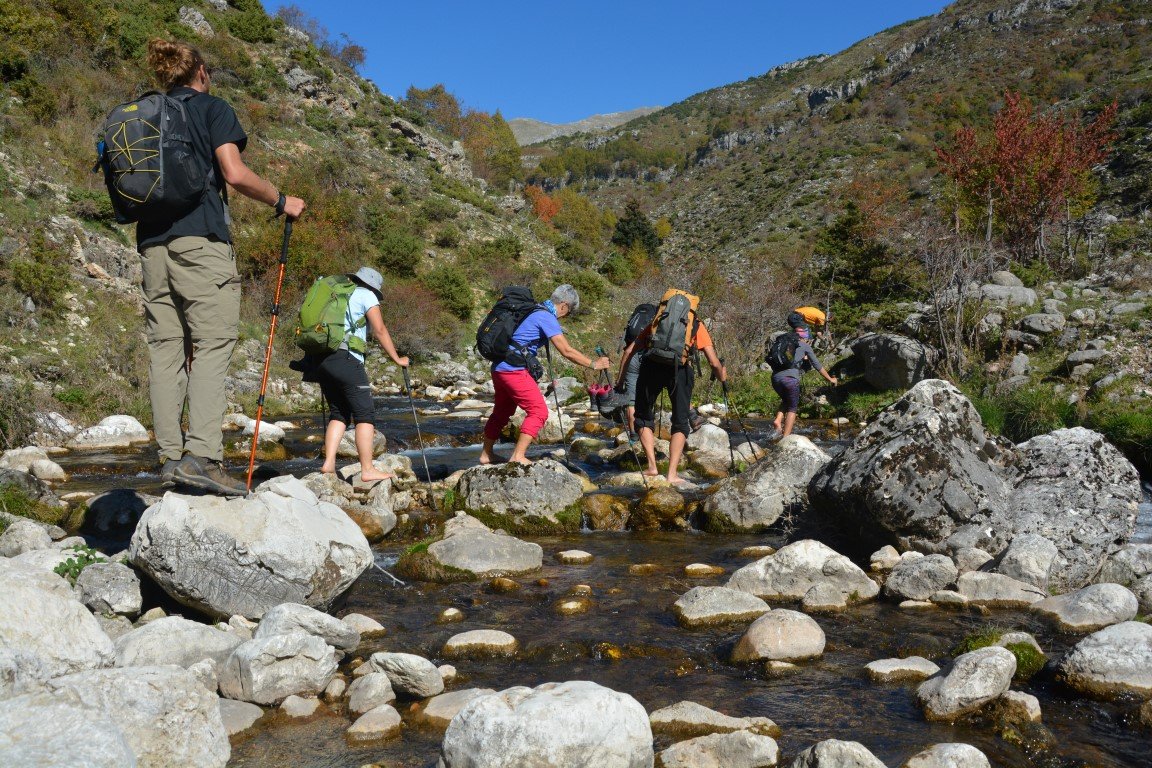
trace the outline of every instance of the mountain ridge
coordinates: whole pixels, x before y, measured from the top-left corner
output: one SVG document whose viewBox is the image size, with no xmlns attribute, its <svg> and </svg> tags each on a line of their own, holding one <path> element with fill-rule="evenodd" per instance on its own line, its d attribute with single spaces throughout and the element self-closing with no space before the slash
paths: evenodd
<svg viewBox="0 0 1152 768">
<path fill-rule="evenodd" d="M 659 111 L 663 107 L 639 107 L 631 110 L 597 114 L 578 120 L 566 123 L 554 123 L 523 117 L 512 118 L 507 121 L 520 145 L 525 146 L 556 138 L 583 133 L 592 133 L 610 130 L 640 117 Z"/>
</svg>

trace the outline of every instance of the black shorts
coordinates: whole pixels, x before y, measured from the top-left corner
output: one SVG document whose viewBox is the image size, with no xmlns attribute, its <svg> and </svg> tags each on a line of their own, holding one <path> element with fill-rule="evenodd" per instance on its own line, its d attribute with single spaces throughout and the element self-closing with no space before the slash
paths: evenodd
<svg viewBox="0 0 1152 768">
<path fill-rule="evenodd" d="M 363 363 L 346 350 L 340 350 L 327 355 L 319 365 L 317 376 L 322 393 L 329 403 L 329 418 L 346 423 L 374 423 L 374 403 L 370 383 Z"/>
<path fill-rule="evenodd" d="M 647 356 L 641 365 L 636 386 L 635 409 L 635 423 L 637 430 L 643 427 L 655 429 L 655 407 L 661 391 L 668 390 L 671 402 L 672 433 L 691 434 L 690 416 L 692 392 L 694 384 L 694 369 L 687 365 L 668 365 L 652 361 Z"/>
<path fill-rule="evenodd" d="M 777 374 L 772 377 L 772 386 L 781 399 L 780 411 L 784 413 L 794 413 L 798 411 L 800 396 L 800 380 L 796 377 Z"/>
</svg>

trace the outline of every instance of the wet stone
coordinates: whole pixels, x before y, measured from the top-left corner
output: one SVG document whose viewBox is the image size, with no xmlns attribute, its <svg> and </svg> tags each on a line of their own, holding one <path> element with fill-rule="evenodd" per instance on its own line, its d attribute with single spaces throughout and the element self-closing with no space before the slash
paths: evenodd
<svg viewBox="0 0 1152 768">
<path fill-rule="evenodd" d="M 514 654 L 519 646 L 519 642 L 509 633 L 496 630 L 485 630 L 481 629 L 462 633 L 454 636 L 449 639 L 442 650 L 442 654 L 447 657 L 478 656 L 509 656 Z"/>
<path fill-rule="evenodd" d="M 758 559 L 770 555 L 775 554 L 777 548 L 767 545 L 758 545 L 745 547 L 737 554 L 741 557 Z"/>
<path fill-rule="evenodd" d="M 686 576 L 694 578 L 699 578 L 723 575 L 725 571 L 723 568 L 702 563 L 694 563 L 685 566 L 684 571 Z"/>
<path fill-rule="evenodd" d="M 592 554 L 581 550 L 568 550 L 556 553 L 556 559 L 563 564 L 580 565 L 591 563 L 594 559 Z"/>
<path fill-rule="evenodd" d="M 767 736 L 780 736 L 781 730 L 778 725 L 767 717 L 735 717 L 724 714 L 692 701 L 682 701 L 678 703 L 652 712 L 649 717 L 653 733 L 679 739 L 691 738 L 719 733 L 727 733 L 744 730 Z"/>
<path fill-rule="evenodd" d="M 555 606 L 555 611 L 562 615 L 577 615 L 587 612 L 591 607 L 591 602 L 584 598 L 572 598 L 560 601 Z"/>
<path fill-rule="evenodd" d="M 303 697 L 295 695 L 291 695 L 284 699 L 280 706 L 280 710 L 289 717 L 296 718 L 302 718 L 311 716 L 319 709 L 320 703 L 318 699 L 309 697 Z"/>
<path fill-rule="evenodd" d="M 764 600 L 745 592 L 724 587 L 697 586 L 681 596 L 673 605 L 672 610 L 681 626 L 690 628 L 753 620 L 768 612 L 770 608 Z"/>
<path fill-rule="evenodd" d="M 1008 691 L 998 699 L 997 704 L 1000 716 L 1010 722 L 1040 722 L 1042 718 L 1041 706 L 1038 699 L 1030 694 L 1014 691 Z"/>
<path fill-rule="evenodd" d="M 390 705 L 386 704 L 375 708 L 360 716 L 346 732 L 347 739 L 354 743 L 360 743 L 386 739 L 399 734 L 402 726 L 400 714 Z"/>
<path fill-rule="evenodd" d="M 457 608 L 447 608 L 440 613 L 437 619 L 438 623 L 452 623 L 462 621 L 465 619 L 465 614 Z"/>
<path fill-rule="evenodd" d="M 514 580 L 504 577 L 499 577 L 489 581 L 489 589 L 494 592 L 499 593 L 508 593 L 517 591 L 521 589 L 521 585 Z"/>
<path fill-rule="evenodd" d="M 643 563 L 641 564 L 633 564 L 629 566 L 628 571 L 629 575 L 638 576 L 645 576 L 654 574 L 659 571 L 659 566 L 652 563 Z"/>
<path fill-rule="evenodd" d="M 918 655 L 902 659 L 896 658 L 884 659 L 871 662 L 864 667 L 871 679 L 876 682 L 889 682 L 922 681 L 938 673 L 940 668 L 934 663 Z"/>
</svg>

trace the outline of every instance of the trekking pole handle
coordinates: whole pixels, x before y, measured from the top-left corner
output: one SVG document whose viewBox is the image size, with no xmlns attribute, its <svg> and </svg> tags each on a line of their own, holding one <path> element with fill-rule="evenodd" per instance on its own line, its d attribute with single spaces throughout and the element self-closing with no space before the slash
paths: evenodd
<svg viewBox="0 0 1152 768">
<path fill-rule="evenodd" d="M 408 366 L 402 366 L 402 370 L 405 387 L 409 394 L 411 393 L 412 389 L 408 370 Z"/>
<path fill-rule="evenodd" d="M 286 264 L 288 255 L 288 247 L 292 232 L 293 224 L 293 219 L 289 218 L 286 218 L 284 226 L 281 252 L 280 257 L 280 264 Z"/>
</svg>

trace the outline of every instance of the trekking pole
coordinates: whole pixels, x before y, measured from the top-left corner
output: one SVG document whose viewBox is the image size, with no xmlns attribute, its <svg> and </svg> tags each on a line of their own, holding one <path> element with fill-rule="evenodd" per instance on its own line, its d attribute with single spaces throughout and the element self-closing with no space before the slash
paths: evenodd
<svg viewBox="0 0 1152 768">
<path fill-rule="evenodd" d="M 732 411 L 727 394 L 726 381 L 721 381 L 721 390 L 724 401 L 728 432 L 732 433 L 732 422 L 731 424 Z M 728 442 L 732 472 L 737 472 L 737 467 L 735 457 L 731 442 L 730 436 Z M 709 381 L 709 385 L 717 379 L 715 369 L 713 369 Z M 719 358 L 722 367 L 724 364 L 724 358 Z M 747 441 L 747 435 L 745 437 Z"/>
<path fill-rule="evenodd" d="M 570 465 L 572 454 L 571 444 L 566 437 L 566 431 L 563 424 L 563 415 L 561 411 L 558 395 L 557 384 L 551 359 L 550 352 L 550 346 L 546 343 L 544 347 L 546 360 L 548 365 L 548 372 L 551 384 L 554 401 L 556 405 L 557 420 L 561 434 L 561 440 L 565 447 L 565 463 Z"/>
<path fill-rule="evenodd" d="M 630 432 L 626 423 L 624 425 L 624 432 L 632 455 L 640 472 L 643 485 L 647 490 L 648 486 L 648 481 L 647 477 L 644 473 L 644 467 L 636 450 L 635 445 Z M 595 353 L 600 356 L 607 356 L 603 348 L 598 346 L 595 350 Z M 610 385 L 611 383 L 610 377 L 606 370 L 601 370 Z"/>
<path fill-rule="evenodd" d="M 407 366 L 403 366 L 402 369 L 404 381 L 417 434 L 418 441 L 423 463 L 425 468 L 427 481 L 431 483 L 432 481 L 424 447 L 423 445 L 422 436 L 413 398 L 411 385 Z"/>
<path fill-rule="evenodd" d="M 266 348 L 260 391 L 257 403 L 257 411 L 250 452 L 246 481 L 246 492 L 250 492 L 253 475 L 261 421 L 273 347 L 273 342 L 279 316 L 281 291 L 286 269 L 286 265 L 293 222 L 290 217 L 286 217 L 284 226 L 277 281 L 271 313 L 270 331 Z"/>
</svg>

